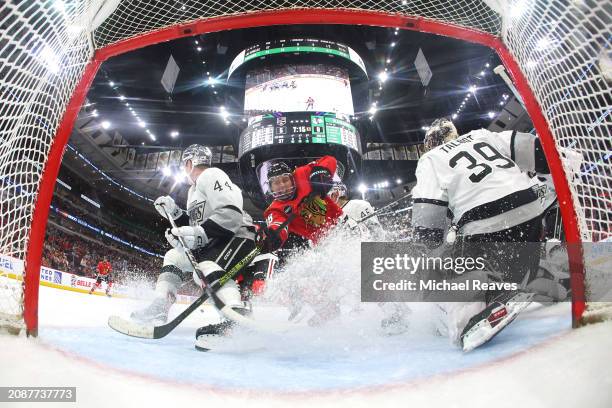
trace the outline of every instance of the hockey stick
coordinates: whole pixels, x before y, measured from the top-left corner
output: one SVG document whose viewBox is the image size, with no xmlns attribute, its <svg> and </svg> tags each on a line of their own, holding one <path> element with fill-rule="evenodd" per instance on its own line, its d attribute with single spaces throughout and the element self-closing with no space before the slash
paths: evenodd
<svg viewBox="0 0 612 408">
<path fill-rule="evenodd" d="M 108 325 L 113 329 L 121 333 L 134 337 L 156 339 L 163 338 L 176 328 L 183 321 L 200 306 L 210 298 L 208 292 L 205 292 L 200 296 L 189 306 L 171 321 L 165 324 L 158 326 L 140 324 L 130 320 L 126 320 L 118 316 L 109 316 Z M 256 247 L 239 262 L 225 274 L 212 286 L 212 290 L 216 291 L 239 273 L 242 268 L 250 264 L 255 257 L 261 252 L 260 248 Z"/>
<path fill-rule="evenodd" d="M 158 339 L 163 338 L 176 328 L 176 327 L 209 298 L 209 292 L 205 291 L 201 296 L 196 299 L 193 303 L 171 321 L 165 324 L 158 326 L 140 324 L 117 316 L 110 316 L 108 322 L 109 326 L 120 333 L 135 337 L 143 338 Z M 251 263 L 252 261 L 261 251 L 261 247 L 257 247 L 244 258 L 228 271 L 212 286 L 212 290 L 216 292 L 220 288 L 231 279 L 235 277 L 240 270 Z M 285 212 L 290 215 L 287 220 L 281 224 L 279 230 L 284 228 L 296 217 L 291 213 L 291 207 L 286 207 Z M 250 321 L 246 325 L 253 326 L 257 326 L 254 322 Z"/>
<path fill-rule="evenodd" d="M 374 212 L 363 217 L 358 220 L 356 220 L 356 223 L 360 223 L 365 221 L 375 216 L 379 215 L 383 212 L 394 208 L 399 205 L 400 202 L 411 197 L 412 195 L 413 194 L 409 193 L 375 211 Z"/>
</svg>

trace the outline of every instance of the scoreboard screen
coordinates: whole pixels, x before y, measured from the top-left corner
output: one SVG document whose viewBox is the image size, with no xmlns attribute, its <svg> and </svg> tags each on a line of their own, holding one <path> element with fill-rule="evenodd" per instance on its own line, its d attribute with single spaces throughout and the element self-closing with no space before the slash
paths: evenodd
<svg viewBox="0 0 612 408">
<path fill-rule="evenodd" d="M 340 144 L 361 153 L 359 138 L 355 127 L 342 117 L 333 113 L 293 112 L 278 113 L 255 116 L 249 118 L 248 126 L 241 135 L 239 146 L 239 158 L 247 152 L 262 146 L 289 144 Z"/>
<path fill-rule="evenodd" d="M 331 41 L 309 38 L 295 38 L 291 39 L 286 39 L 274 40 L 259 44 L 256 44 L 240 52 L 234 59 L 230 66 L 228 73 L 228 79 L 232 75 L 235 70 L 245 63 L 252 60 L 277 54 L 316 53 L 332 55 L 349 60 L 355 64 L 367 75 L 365 64 L 359 55 L 351 48 L 343 44 Z"/>
</svg>

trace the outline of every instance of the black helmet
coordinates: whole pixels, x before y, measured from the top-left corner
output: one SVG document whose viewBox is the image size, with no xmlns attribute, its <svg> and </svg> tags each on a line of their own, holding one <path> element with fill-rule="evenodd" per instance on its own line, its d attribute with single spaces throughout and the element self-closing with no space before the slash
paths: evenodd
<svg viewBox="0 0 612 408">
<path fill-rule="evenodd" d="M 284 200 L 288 200 L 293 198 L 295 194 L 296 189 L 295 180 L 291 169 L 286 163 L 282 162 L 278 162 L 271 165 L 267 172 L 268 186 L 272 195 L 273 199 Z M 272 187 L 272 182 L 274 178 L 280 177 L 281 176 L 286 176 L 290 177 L 292 185 L 290 188 L 275 192 Z"/>
</svg>

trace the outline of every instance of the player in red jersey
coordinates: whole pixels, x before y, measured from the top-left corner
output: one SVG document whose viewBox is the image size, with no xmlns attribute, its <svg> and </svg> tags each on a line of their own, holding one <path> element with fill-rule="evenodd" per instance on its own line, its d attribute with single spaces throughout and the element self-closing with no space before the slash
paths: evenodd
<svg viewBox="0 0 612 408">
<path fill-rule="evenodd" d="M 93 293 L 95 289 L 100 287 L 103 280 L 106 282 L 107 286 L 106 292 L 105 292 L 108 297 L 110 297 L 110 291 L 112 284 L 112 267 L 109 261 L 105 258 L 97 264 L 97 275 L 95 284 L 92 287 L 89 294 Z"/>
<path fill-rule="evenodd" d="M 297 168 L 293 172 L 286 163 L 274 163 L 267 172 L 268 184 L 274 200 L 264 213 L 267 225 L 263 230 L 266 237 L 265 242 L 267 251 L 273 251 L 281 247 L 287 239 L 290 232 L 307 239 L 316 244 L 330 228 L 337 224 L 338 220 L 342 215 L 342 210 L 334 201 L 326 196 L 333 184 L 333 175 L 336 171 L 337 162 L 333 156 L 325 156 L 315 161 Z M 288 226 L 279 231 L 279 227 L 288 219 L 289 214 L 293 214 Z"/>
</svg>

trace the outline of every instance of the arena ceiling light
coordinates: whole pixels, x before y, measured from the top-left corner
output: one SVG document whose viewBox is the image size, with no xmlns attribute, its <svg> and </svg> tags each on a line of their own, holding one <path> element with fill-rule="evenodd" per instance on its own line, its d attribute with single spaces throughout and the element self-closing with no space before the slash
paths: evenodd
<svg viewBox="0 0 612 408">
<path fill-rule="evenodd" d="M 474 85 L 472 85 L 468 88 L 470 92 L 470 93 L 475 94 L 475 93 L 477 89 L 478 88 Z"/>
<path fill-rule="evenodd" d="M 224 120 L 226 121 L 226 124 L 228 124 L 228 122 L 227 120 L 230 115 L 228 111 L 226 110 L 225 106 L 221 106 L 220 108 L 220 112 L 219 113 Z"/>
<path fill-rule="evenodd" d="M 107 121 L 103 121 L 101 124 L 101 127 L 104 129 L 109 129 L 111 126 L 111 122 Z"/>
<path fill-rule="evenodd" d="M 536 45 L 536 49 L 541 51 L 547 48 L 551 45 L 551 41 L 549 38 L 545 37 L 544 37 L 537 41 Z"/>
<path fill-rule="evenodd" d="M 398 185 L 402 183 L 402 181 L 399 177 L 397 180 L 396 178 L 396 184 L 398 184 Z"/>
<path fill-rule="evenodd" d="M 368 189 L 367 185 L 363 183 L 360 183 L 358 187 L 358 191 L 362 194 L 364 194 Z"/>
<path fill-rule="evenodd" d="M 59 59 L 53 51 L 49 46 L 45 45 L 40 51 L 39 54 L 40 58 L 45 62 L 45 66 L 47 70 L 54 74 L 59 73 L 60 69 Z"/>
<path fill-rule="evenodd" d="M 494 119 L 495 114 L 496 113 L 491 111 L 489 112 L 488 113 L 488 117 L 492 119 L 493 117 Z"/>
<path fill-rule="evenodd" d="M 183 183 L 186 177 L 184 173 L 180 172 L 178 172 L 173 175 L 175 176 L 173 176 L 176 183 L 179 184 Z"/>
<path fill-rule="evenodd" d="M 456 119 L 458 116 L 458 114 L 456 113 L 452 115 L 452 119 Z"/>
<path fill-rule="evenodd" d="M 524 0 L 520 0 L 516 2 L 515 2 L 512 7 L 510 11 L 510 17 L 515 19 L 520 17 L 525 11 L 527 7 L 526 1 Z"/>
<path fill-rule="evenodd" d="M 138 122 L 138 126 L 142 127 L 140 128 L 144 128 L 146 127 L 146 123 L 144 121 L 140 120 Z"/>
<path fill-rule="evenodd" d="M 383 71 L 378 74 L 378 78 L 383 84 L 388 78 L 388 73 L 385 71 Z"/>
<path fill-rule="evenodd" d="M 169 177 L 172 173 L 169 167 L 165 167 L 162 169 L 162 173 L 165 177 Z"/>
<path fill-rule="evenodd" d="M 175 130 L 174 130 L 170 132 L 170 136 L 173 138 L 175 138 L 179 136 L 179 132 Z"/>
</svg>

